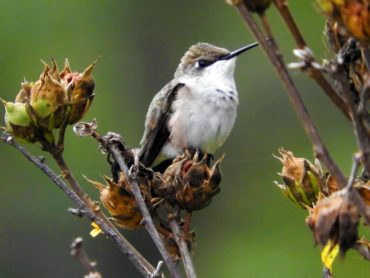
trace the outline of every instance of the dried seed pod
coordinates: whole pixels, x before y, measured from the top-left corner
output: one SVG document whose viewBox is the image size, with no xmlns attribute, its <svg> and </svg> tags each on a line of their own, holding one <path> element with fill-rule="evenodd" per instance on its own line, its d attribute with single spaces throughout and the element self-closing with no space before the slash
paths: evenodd
<svg viewBox="0 0 370 278">
<path fill-rule="evenodd" d="M 66 100 L 66 94 L 64 89 L 61 83 L 51 77 L 49 73 L 50 69 L 47 65 L 44 71 L 41 75 L 39 80 L 34 83 L 31 89 L 29 106 L 28 112 L 33 119 L 37 126 L 43 127 L 48 130 L 52 130 L 54 128 L 58 128 L 66 120 L 65 118 L 67 109 Z"/>
<path fill-rule="evenodd" d="M 366 0 L 317 0 L 318 3 L 325 15 L 341 24 L 349 33 L 357 39 L 362 41 L 368 43 L 370 38 L 370 17 L 369 13 L 370 9 L 370 2 Z"/>
<path fill-rule="evenodd" d="M 10 133 L 16 138 L 24 142 L 34 142 L 36 141 L 34 137 L 36 131 L 35 127 L 32 123 L 31 119 L 27 112 L 26 104 L 22 103 L 16 103 L 8 102 L 1 100 L 3 102 L 6 112 L 4 118 L 7 130 Z"/>
<path fill-rule="evenodd" d="M 244 0 L 243 2 L 249 11 L 254 12 L 259 14 L 263 14 L 265 11 L 270 5 L 272 1 L 273 0 Z"/>
<path fill-rule="evenodd" d="M 205 154 L 200 161 L 198 153 L 195 154 L 191 159 L 188 153 L 175 160 L 173 164 L 168 167 L 163 176 L 168 186 L 175 188 L 175 197 L 178 204 L 189 212 L 201 209 L 209 205 L 212 200 L 212 197 L 220 191 L 219 185 L 221 181 L 221 174 L 219 165 L 223 158 L 222 156 L 211 168 L 209 164 L 209 160 L 210 155 Z"/>
<path fill-rule="evenodd" d="M 98 58 L 96 61 L 87 67 L 83 73 L 71 72 L 68 63 L 65 68 L 61 73 L 62 83 L 66 86 L 70 107 L 69 124 L 73 124 L 82 119 L 90 107 L 94 97 L 93 91 L 95 86 L 95 82 L 91 74 L 94 67 L 98 60 Z"/>
<path fill-rule="evenodd" d="M 280 157 L 276 157 L 283 165 L 282 172 L 279 174 L 283 177 L 284 184 L 279 184 L 275 182 L 277 186 L 281 189 L 284 194 L 296 204 L 303 208 L 312 207 L 317 201 L 320 191 L 323 187 L 323 178 L 321 177 L 320 170 L 315 167 L 311 162 L 304 158 L 298 158 L 294 156 L 292 152 L 283 149 L 279 149 Z"/>
<path fill-rule="evenodd" d="M 128 229 L 133 229 L 140 228 L 142 219 L 143 218 L 136 201 L 132 193 L 128 189 L 128 182 L 122 171 L 118 182 L 116 184 L 113 180 L 106 176 L 104 178 L 107 184 L 106 186 L 98 182 L 87 179 L 90 183 L 96 187 L 100 192 L 100 198 L 103 205 L 108 211 L 114 220 L 117 225 L 123 228 Z"/>
<path fill-rule="evenodd" d="M 330 239 L 334 245 L 338 243 L 340 247 L 341 254 L 344 255 L 346 251 L 354 245 L 358 238 L 359 213 L 356 205 L 351 200 L 349 191 L 345 190 L 341 190 L 324 199 L 319 200 L 316 205 L 312 210 L 308 219 L 307 223 L 311 229 L 314 235 L 315 241 L 325 246 Z"/>
</svg>

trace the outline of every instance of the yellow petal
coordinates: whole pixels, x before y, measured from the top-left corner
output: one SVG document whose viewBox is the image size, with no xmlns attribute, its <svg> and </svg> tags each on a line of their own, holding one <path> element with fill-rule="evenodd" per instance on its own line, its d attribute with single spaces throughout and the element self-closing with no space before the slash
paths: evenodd
<svg viewBox="0 0 370 278">
<path fill-rule="evenodd" d="M 90 231 L 90 235 L 93 237 L 96 237 L 97 236 L 101 233 L 103 233 L 100 227 L 94 222 L 92 222 L 91 225 L 94 228 Z"/>
<path fill-rule="evenodd" d="M 333 244 L 334 243 L 330 240 L 329 240 L 322 250 L 321 253 L 321 259 L 325 267 L 329 269 L 332 274 L 332 267 L 333 263 L 339 252 L 339 245 L 337 244 L 336 243 L 334 247 Z"/>
</svg>

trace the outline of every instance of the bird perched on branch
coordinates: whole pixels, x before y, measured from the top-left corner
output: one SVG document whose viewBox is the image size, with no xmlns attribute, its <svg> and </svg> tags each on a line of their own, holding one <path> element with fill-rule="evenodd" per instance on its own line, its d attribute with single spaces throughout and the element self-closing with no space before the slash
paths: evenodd
<svg viewBox="0 0 370 278">
<path fill-rule="evenodd" d="M 214 46 L 208 43 L 197 43 L 189 48 L 182 58 L 178 66 L 173 79 L 161 90 L 154 97 L 149 107 L 146 117 L 144 134 L 140 143 L 140 160 L 146 167 L 154 166 L 160 171 L 165 169 L 168 161 L 183 153 L 185 149 L 196 150 L 212 153 L 223 144 L 229 135 L 235 121 L 238 102 L 238 94 L 235 83 L 234 76 L 236 57 L 240 54 L 258 45 L 258 43 L 253 43 L 231 52 L 226 49 Z"/>
</svg>

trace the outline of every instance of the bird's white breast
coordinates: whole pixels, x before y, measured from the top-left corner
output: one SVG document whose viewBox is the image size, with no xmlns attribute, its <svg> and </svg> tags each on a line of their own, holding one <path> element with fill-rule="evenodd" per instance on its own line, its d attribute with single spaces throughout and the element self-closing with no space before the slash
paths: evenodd
<svg viewBox="0 0 370 278">
<path fill-rule="evenodd" d="M 204 152 L 208 152 L 212 153 L 223 144 L 232 129 L 236 116 L 236 112 L 238 101 L 238 96 L 233 76 L 219 76 L 211 74 L 197 78 L 182 80 L 185 85 L 183 90 L 179 91 L 177 98 L 174 102 L 172 108 L 174 112 L 169 122 L 170 137 L 168 142 L 163 148 L 162 153 L 168 157 L 173 157 L 181 153 L 184 148 L 199 148 Z"/>
</svg>

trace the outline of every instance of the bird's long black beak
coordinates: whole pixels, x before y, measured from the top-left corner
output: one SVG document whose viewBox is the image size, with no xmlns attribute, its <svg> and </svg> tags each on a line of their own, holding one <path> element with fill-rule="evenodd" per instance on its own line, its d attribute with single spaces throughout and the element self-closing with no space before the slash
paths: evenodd
<svg viewBox="0 0 370 278">
<path fill-rule="evenodd" d="M 228 60 L 241 54 L 259 45 L 259 43 L 257 42 L 250 44 L 240 48 L 225 55 L 220 57 L 218 60 Z"/>
</svg>

